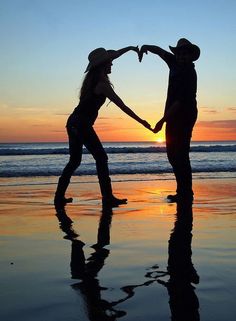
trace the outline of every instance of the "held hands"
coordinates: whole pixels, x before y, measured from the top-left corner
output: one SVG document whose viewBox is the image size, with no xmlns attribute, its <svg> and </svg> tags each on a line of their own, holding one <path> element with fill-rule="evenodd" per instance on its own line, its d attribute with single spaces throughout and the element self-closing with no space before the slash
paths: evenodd
<svg viewBox="0 0 236 321">
<path fill-rule="evenodd" d="M 164 120 L 162 119 L 159 121 L 158 121 L 154 128 L 153 130 L 152 128 L 153 133 L 157 133 L 162 129 L 164 122 Z"/>
<path fill-rule="evenodd" d="M 156 134 L 157 133 L 162 129 L 164 122 L 164 121 L 162 118 L 160 121 L 159 120 L 153 129 L 152 129 L 150 124 L 146 121 L 145 120 L 141 120 L 140 123 L 146 128 L 150 130 L 154 133 Z"/>
<path fill-rule="evenodd" d="M 138 46 L 130 46 L 129 48 L 137 53 L 139 61 L 140 63 L 142 60 L 144 52 L 146 55 L 148 52 L 147 47 L 146 49 L 146 45 L 144 45 L 140 48 L 140 50 Z"/>
<path fill-rule="evenodd" d="M 150 130 L 154 133 L 156 134 L 157 133 L 162 129 L 164 122 L 164 121 L 162 118 L 160 121 L 159 120 L 153 129 L 152 129 L 150 124 L 145 120 L 141 120 L 140 123 L 146 128 Z"/>
<path fill-rule="evenodd" d="M 144 52 L 146 55 L 148 52 L 145 45 L 143 45 L 139 50 L 138 54 L 139 62 L 141 62 L 143 57 Z"/>
</svg>

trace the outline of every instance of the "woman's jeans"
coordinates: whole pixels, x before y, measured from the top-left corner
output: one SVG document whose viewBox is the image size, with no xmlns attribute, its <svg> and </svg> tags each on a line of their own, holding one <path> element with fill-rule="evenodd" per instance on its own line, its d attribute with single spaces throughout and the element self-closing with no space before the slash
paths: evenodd
<svg viewBox="0 0 236 321">
<path fill-rule="evenodd" d="M 104 198 L 112 196 L 112 192 L 111 181 L 109 175 L 108 162 L 108 158 L 106 153 L 97 135 L 92 126 L 82 126 L 80 127 L 67 127 L 67 131 L 69 140 L 69 148 L 70 158 L 68 163 L 65 167 L 59 180 L 56 192 L 56 197 L 63 198 L 65 195 L 66 190 L 70 182 L 71 177 L 75 171 L 81 163 L 83 144 L 92 155 L 95 160 L 97 172 L 101 193 Z"/>
</svg>

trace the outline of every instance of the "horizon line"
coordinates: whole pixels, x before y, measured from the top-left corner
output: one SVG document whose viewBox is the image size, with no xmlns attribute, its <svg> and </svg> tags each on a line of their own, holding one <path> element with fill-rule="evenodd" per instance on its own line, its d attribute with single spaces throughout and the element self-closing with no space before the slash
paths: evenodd
<svg viewBox="0 0 236 321">
<path fill-rule="evenodd" d="M 53 143 L 68 143 L 68 141 L 19 141 L 12 141 L 8 142 L 0 142 L 0 144 L 34 144 Z M 165 141 L 161 142 L 160 142 L 153 140 L 147 140 L 145 141 L 101 141 L 101 143 L 150 143 L 165 144 Z M 232 142 L 236 142 L 235 138 L 231 140 L 192 140 L 191 143 L 196 142 Z"/>
</svg>

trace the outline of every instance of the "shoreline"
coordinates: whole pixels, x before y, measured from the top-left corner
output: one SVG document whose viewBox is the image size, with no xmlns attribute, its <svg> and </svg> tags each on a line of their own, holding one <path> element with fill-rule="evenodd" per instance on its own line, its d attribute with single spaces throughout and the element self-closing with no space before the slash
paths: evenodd
<svg viewBox="0 0 236 321">
<path fill-rule="evenodd" d="M 40 185 L 44 185 L 57 184 L 59 176 L 52 176 L 30 176 L 8 177 L 0 177 L 0 186 L 7 186 Z M 174 173 L 168 173 L 152 174 L 111 174 L 110 176 L 113 183 L 117 182 L 155 181 L 164 181 L 168 180 L 171 181 L 175 181 Z M 192 173 L 193 178 L 193 182 L 199 180 L 210 180 L 236 179 L 236 172 L 223 172 L 206 172 Z M 90 174 L 92 175 L 73 175 L 70 184 L 77 184 L 98 183 L 97 175 Z"/>
</svg>

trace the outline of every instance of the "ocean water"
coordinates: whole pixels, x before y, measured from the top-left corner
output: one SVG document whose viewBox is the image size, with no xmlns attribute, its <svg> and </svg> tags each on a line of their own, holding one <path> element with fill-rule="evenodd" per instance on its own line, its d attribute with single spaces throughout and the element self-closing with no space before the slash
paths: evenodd
<svg viewBox="0 0 236 321">
<path fill-rule="evenodd" d="M 1 181 L 7 178 L 19 178 L 40 177 L 49 180 L 53 177 L 58 177 L 61 173 L 69 158 L 67 143 L 10 143 L 8 144 L 0 144 L 0 175 Z M 117 180 L 120 174 L 130 179 L 135 176 L 135 178 L 148 180 L 157 179 L 168 179 L 173 178 L 172 169 L 167 159 L 165 145 L 154 142 L 144 142 L 118 143 L 102 143 L 108 155 L 110 172 Z M 236 177 L 236 141 L 221 141 L 219 142 L 192 142 L 190 155 L 193 173 L 193 175 L 203 178 L 208 178 L 215 177 L 219 178 Z M 86 176 L 91 180 L 96 173 L 95 161 L 84 147 L 82 163 L 74 175 L 82 178 Z"/>
</svg>

